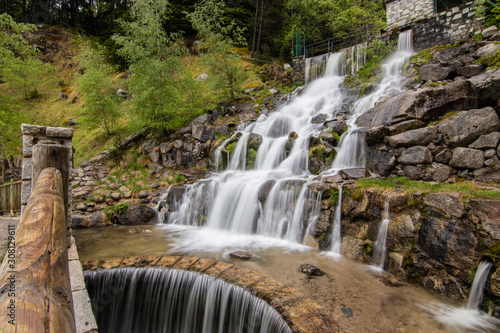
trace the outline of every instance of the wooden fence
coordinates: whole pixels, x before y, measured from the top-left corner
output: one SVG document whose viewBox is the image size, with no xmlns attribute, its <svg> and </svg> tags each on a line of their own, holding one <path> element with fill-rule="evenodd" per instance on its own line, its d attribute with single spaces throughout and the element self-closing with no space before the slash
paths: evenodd
<svg viewBox="0 0 500 333">
<path fill-rule="evenodd" d="M 11 181 L 11 182 L 0 186 L 0 215 L 3 215 L 3 213 L 10 213 L 14 212 L 21 213 L 21 191 L 22 181 L 17 181 L 15 182 Z"/>
</svg>

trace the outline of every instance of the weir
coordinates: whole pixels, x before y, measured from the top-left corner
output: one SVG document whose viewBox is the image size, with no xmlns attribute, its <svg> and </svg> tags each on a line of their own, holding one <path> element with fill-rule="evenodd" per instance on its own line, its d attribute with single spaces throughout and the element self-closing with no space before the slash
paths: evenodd
<svg viewBox="0 0 500 333">
<path fill-rule="evenodd" d="M 85 279 L 99 328 L 100 333 L 113 332 L 130 333 L 134 332 L 167 333 L 210 333 L 214 332 L 284 333 L 292 332 L 281 316 L 268 304 L 239 287 L 200 273 L 171 269 L 145 268 L 119 268 L 103 271 L 90 271 L 85 273 Z"/>
</svg>

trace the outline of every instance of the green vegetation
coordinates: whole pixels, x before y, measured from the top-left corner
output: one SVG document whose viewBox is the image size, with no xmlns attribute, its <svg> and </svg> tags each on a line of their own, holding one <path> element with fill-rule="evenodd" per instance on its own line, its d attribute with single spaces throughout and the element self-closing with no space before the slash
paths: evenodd
<svg viewBox="0 0 500 333">
<path fill-rule="evenodd" d="M 77 80 L 80 90 L 84 95 L 83 97 L 85 105 L 83 109 L 83 114 L 82 121 L 90 127 L 100 126 L 105 130 L 108 135 L 111 135 L 114 125 L 120 114 L 118 112 L 118 98 L 114 93 L 115 89 L 110 75 L 113 73 L 113 68 L 104 61 L 102 47 L 95 49 L 91 47 L 89 43 L 82 45 L 80 56 L 79 63 L 85 70 L 84 74 L 77 74 Z"/>
<path fill-rule="evenodd" d="M 382 179 L 369 178 L 357 180 L 356 183 L 361 188 L 397 188 L 405 190 L 410 194 L 421 193 L 456 192 L 461 194 L 467 197 L 487 199 L 500 200 L 500 188 L 484 187 L 478 187 L 475 182 L 466 182 L 466 181 L 447 184 L 449 183 L 440 183 L 419 181 L 415 181 L 402 177 Z"/>
<path fill-rule="evenodd" d="M 114 206 L 110 206 L 105 208 L 104 212 L 108 219 L 110 219 L 110 220 L 114 217 L 118 217 L 118 219 L 121 214 L 123 214 L 127 212 L 130 205 L 127 203 L 118 203 L 118 204 Z"/>
<path fill-rule="evenodd" d="M 362 90 L 362 94 L 366 94 L 367 89 L 371 84 L 376 83 L 381 80 L 381 64 L 387 57 L 391 53 L 395 50 L 395 44 L 391 43 L 387 44 L 378 40 L 374 40 L 369 47 L 366 48 L 367 60 L 366 64 L 355 75 L 347 76 L 345 82 L 346 86 L 351 88 L 358 87 Z"/>
<path fill-rule="evenodd" d="M 254 167 L 256 159 L 257 153 L 257 152 L 255 149 L 251 148 L 249 148 L 247 152 L 247 169 L 251 169 Z"/>
</svg>

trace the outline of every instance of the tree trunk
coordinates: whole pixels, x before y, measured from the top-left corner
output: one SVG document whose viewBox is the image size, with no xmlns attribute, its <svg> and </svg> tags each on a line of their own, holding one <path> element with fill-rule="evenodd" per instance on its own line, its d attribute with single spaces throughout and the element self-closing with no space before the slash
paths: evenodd
<svg viewBox="0 0 500 333">
<path fill-rule="evenodd" d="M 22 11 L 22 17 L 23 23 L 27 23 L 26 16 L 27 15 L 26 10 L 26 0 L 23 0 Z"/>
<path fill-rule="evenodd" d="M 38 0 L 34 0 L 33 3 L 32 13 L 31 22 L 34 24 L 38 23 L 36 21 L 35 23 L 35 18 L 37 11 Z"/>
<path fill-rule="evenodd" d="M 258 51 L 260 48 L 260 41 L 262 29 L 263 17 L 264 10 L 266 5 L 268 1 L 266 0 L 262 0 L 260 12 L 260 19 L 259 26 L 257 43 L 256 50 Z"/>
<path fill-rule="evenodd" d="M 258 14 L 259 4 L 259 0 L 256 0 L 256 11 L 255 16 L 254 29 L 252 43 L 252 47 L 251 58 L 255 57 L 254 56 L 256 43 L 256 37 L 258 22 Z"/>
</svg>

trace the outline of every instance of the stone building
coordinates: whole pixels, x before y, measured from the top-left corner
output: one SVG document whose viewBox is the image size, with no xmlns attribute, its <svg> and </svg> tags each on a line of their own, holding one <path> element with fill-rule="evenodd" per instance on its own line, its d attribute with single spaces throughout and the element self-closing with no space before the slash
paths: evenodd
<svg viewBox="0 0 500 333">
<path fill-rule="evenodd" d="M 484 18 L 479 16 L 476 12 L 480 1 L 446 0 L 385 0 L 387 19 L 387 30 L 390 32 L 412 28 L 414 32 L 414 44 L 416 49 L 422 49 L 437 45 L 467 41 L 476 36 L 482 29 L 484 25 Z"/>
</svg>

